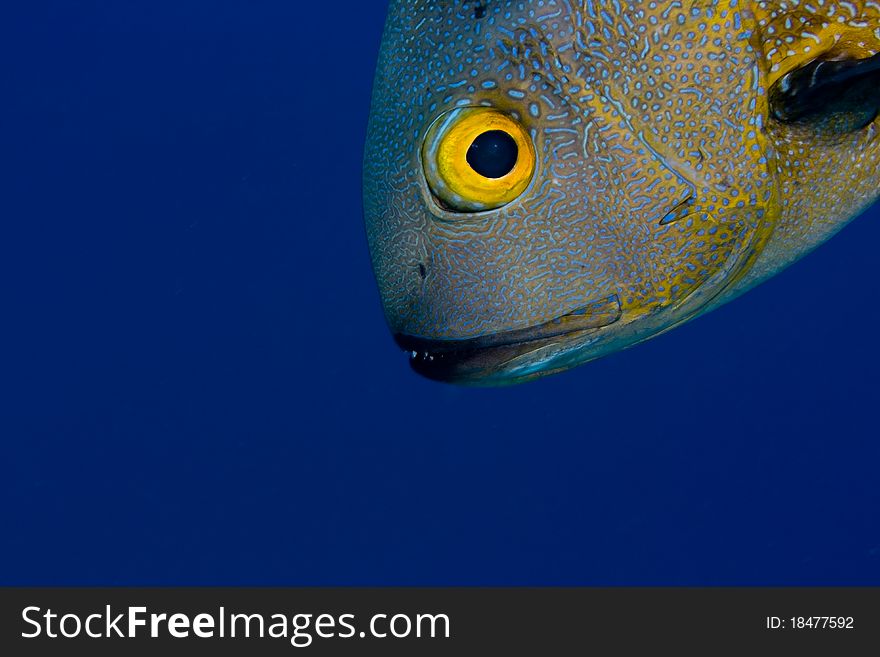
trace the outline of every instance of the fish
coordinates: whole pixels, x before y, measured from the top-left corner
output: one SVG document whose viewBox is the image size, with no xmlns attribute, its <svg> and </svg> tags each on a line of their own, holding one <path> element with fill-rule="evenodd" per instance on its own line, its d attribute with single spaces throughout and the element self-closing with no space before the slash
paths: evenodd
<svg viewBox="0 0 880 657">
<path fill-rule="evenodd" d="M 387 324 L 416 372 L 435 381 L 476 386 L 509 385 L 556 373 L 642 342 L 729 302 L 816 248 L 874 202 L 878 194 L 880 75 L 880 0 L 391 0 L 374 79 L 363 166 L 364 219 L 371 260 Z"/>
</svg>

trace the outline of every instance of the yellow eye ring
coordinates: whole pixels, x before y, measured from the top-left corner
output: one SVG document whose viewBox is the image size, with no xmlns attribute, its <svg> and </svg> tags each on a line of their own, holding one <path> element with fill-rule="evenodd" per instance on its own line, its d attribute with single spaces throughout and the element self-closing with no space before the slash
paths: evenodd
<svg viewBox="0 0 880 657">
<path fill-rule="evenodd" d="M 435 197 L 448 207 L 461 212 L 475 212 L 495 209 L 508 204 L 521 195 L 530 183 L 535 171 L 536 156 L 532 139 L 524 127 L 509 115 L 489 107 L 464 107 L 449 112 L 438 119 L 428 131 L 422 150 L 422 160 L 427 181 Z"/>
</svg>

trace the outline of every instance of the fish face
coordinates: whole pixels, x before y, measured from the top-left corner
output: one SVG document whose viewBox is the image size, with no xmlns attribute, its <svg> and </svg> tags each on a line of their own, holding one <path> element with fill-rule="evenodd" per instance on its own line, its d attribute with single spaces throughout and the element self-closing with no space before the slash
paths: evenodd
<svg viewBox="0 0 880 657">
<path fill-rule="evenodd" d="M 376 78 L 364 165 L 365 217 L 373 264 L 388 324 L 416 371 L 432 379 L 483 386 L 515 383 L 568 368 L 647 339 L 715 307 L 773 273 L 871 200 L 877 180 L 872 117 L 858 103 L 827 118 L 808 101 L 808 77 L 795 75 L 812 57 L 767 64 L 768 39 L 758 14 L 734 2 L 693 4 L 552 1 L 441 2 L 398 0 L 391 3 Z M 808 158 L 778 153 L 810 138 L 825 156 L 822 166 L 809 168 L 816 185 L 800 190 Z M 867 173 L 854 194 L 835 165 L 855 155 Z M 839 190 L 823 231 L 814 228 L 812 202 L 827 206 L 829 186 Z M 775 239 L 779 226 L 788 226 L 787 239 Z"/>
</svg>

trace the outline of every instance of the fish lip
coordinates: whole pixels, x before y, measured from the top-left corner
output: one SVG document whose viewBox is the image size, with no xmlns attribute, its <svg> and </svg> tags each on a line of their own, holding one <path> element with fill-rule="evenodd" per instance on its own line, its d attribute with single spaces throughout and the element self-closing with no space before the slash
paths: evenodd
<svg viewBox="0 0 880 657">
<path fill-rule="evenodd" d="M 542 338 L 482 346 L 477 346 L 480 339 L 472 340 L 436 340 L 421 338 L 404 334 L 396 334 L 394 338 L 398 345 L 410 354 L 410 366 L 417 373 L 431 380 L 445 383 L 466 384 L 484 381 L 501 372 L 505 364 L 529 351 L 563 339 L 567 333 L 550 338 Z"/>
<path fill-rule="evenodd" d="M 410 365 L 415 372 L 429 379 L 446 383 L 491 385 L 505 382 L 505 366 L 520 357 L 557 343 L 564 343 L 576 334 L 584 335 L 617 322 L 621 315 L 621 307 L 617 295 L 610 295 L 559 317 L 553 320 L 522 329 L 518 329 L 465 339 L 435 339 L 400 333 L 394 335 L 395 342 L 410 355 Z"/>
</svg>

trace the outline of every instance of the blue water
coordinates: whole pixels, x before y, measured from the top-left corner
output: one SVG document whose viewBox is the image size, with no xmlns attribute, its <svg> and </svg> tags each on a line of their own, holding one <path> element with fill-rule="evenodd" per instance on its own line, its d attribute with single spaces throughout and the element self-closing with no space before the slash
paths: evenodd
<svg viewBox="0 0 880 657">
<path fill-rule="evenodd" d="M 0 350 L 0 584 L 880 584 L 880 441 L 877 427 L 880 360 L 879 210 L 873 210 L 802 262 L 729 306 L 637 348 L 537 383 L 501 390 L 456 389 L 416 378 L 385 329 L 363 233 L 360 194 L 361 158 L 373 68 L 386 6 L 376 1 L 353 11 L 336 3 L 204 1 L 18 3 L 4 21 L 0 153 L 0 261 L 3 341 Z"/>
</svg>

